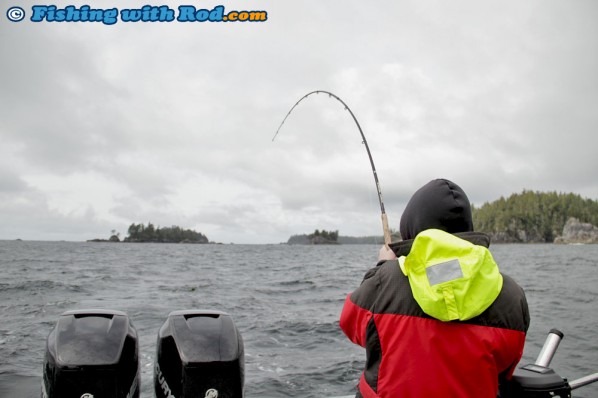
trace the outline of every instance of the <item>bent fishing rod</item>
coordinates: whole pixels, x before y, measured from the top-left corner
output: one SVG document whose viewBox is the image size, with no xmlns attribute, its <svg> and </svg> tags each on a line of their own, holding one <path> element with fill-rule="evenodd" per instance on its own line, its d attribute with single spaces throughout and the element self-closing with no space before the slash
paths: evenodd
<svg viewBox="0 0 598 398">
<path fill-rule="evenodd" d="M 379 202 L 381 211 L 381 216 L 383 231 L 385 245 L 389 245 L 391 242 L 391 235 L 385 210 L 379 181 L 373 159 L 366 139 L 362 129 L 355 115 L 344 101 L 336 95 L 328 91 L 320 90 L 316 90 L 308 93 L 299 99 L 289 111 L 281 123 L 272 139 L 273 142 L 280 131 L 280 130 L 287 119 L 293 111 L 299 104 L 301 102 L 313 94 L 317 94 L 324 93 L 340 102 L 350 114 L 354 121 L 358 129 L 362 139 L 362 144 L 364 144 L 368 155 L 375 182 Z"/>
</svg>

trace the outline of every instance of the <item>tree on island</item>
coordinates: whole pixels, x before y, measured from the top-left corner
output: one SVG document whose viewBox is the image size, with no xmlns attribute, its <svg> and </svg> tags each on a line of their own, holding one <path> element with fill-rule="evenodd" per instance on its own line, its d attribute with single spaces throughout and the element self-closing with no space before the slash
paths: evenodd
<svg viewBox="0 0 598 398">
<path fill-rule="evenodd" d="M 320 231 L 317 229 L 311 234 L 307 236 L 311 240 L 318 239 L 316 238 L 321 238 L 324 240 L 332 242 L 337 242 L 338 240 L 338 234 L 339 236 L 338 230 L 334 231 L 328 231 L 324 230 Z"/>
<path fill-rule="evenodd" d="M 178 226 L 166 227 L 155 227 L 150 221 L 146 227 L 144 224 L 131 224 L 128 229 L 128 236 L 123 240 L 126 242 L 147 242 L 170 243 L 210 243 L 207 237 L 201 233 L 188 229 L 183 229 Z"/>
<path fill-rule="evenodd" d="M 111 229 L 111 235 L 109 239 L 110 242 L 120 242 L 120 233 L 113 229 L 112 231 Z"/>
</svg>

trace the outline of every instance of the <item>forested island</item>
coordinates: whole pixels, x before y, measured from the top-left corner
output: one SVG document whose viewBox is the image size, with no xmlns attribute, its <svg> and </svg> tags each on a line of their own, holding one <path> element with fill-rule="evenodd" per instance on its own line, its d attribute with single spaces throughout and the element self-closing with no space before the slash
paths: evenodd
<svg viewBox="0 0 598 398">
<path fill-rule="evenodd" d="M 320 231 L 316 229 L 312 234 L 300 234 L 291 236 L 286 243 L 291 244 L 317 245 L 320 244 L 384 244 L 384 237 L 375 235 L 369 236 L 360 236 L 356 237 L 352 236 L 340 236 L 338 230 L 331 232 L 324 230 Z M 400 240 L 400 235 L 397 231 L 391 230 L 392 241 L 396 241 Z"/>
<path fill-rule="evenodd" d="M 598 201 L 583 198 L 579 195 L 570 193 L 566 194 L 554 192 L 537 192 L 525 190 L 521 193 L 513 194 L 506 199 L 502 197 L 495 201 L 472 209 L 475 230 L 491 234 L 492 242 L 499 243 L 567 243 L 598 243 L 598 208 Z"/>
<path fill-rule="evenodd" d="M 321 230 L 316 229 L 312 234 L 293 235 L 287 242 L 289 244 L 339 244 L 338 239 L 338 230 L 332 231 Z"/>
<path fill-rule="evenodd" d="M 502 197 L 495 201 L 484 203 L 481 207 L 472 206 L 474 230 L 490 234 L 492 243 L 598 243 L 598 201 L 583 198 L 579 195 L 570 193 L 542 192 L 525 190 L 521 193 L 513 194 L 507 198 Z M 383 236 L 347 237 L 339 236 L 338 231 L 331 232 L 316 230 L 313 234 L 293 235 L 286 244 L 380 244 L 384 242 Z M 400 241 L 401 237 L 398 231 L 392 231 L 392 241 Z"/>
<path fill-rule="evenodd" d="M 147 226 L 143 224 L 131 224 L 128 229 L 128 236 L 124 238 L 123 242 L 141 243 L 145 242 L 162 243 L 201 243 L 199 244 L 209 243 L 208 238 L 203 234 L 193 230 L 180 228 L 179 226 L 165 227 L 156 227 L 150 222 Z M 107 241 L 114 242 L 120 242 L 119 234 L 113 230 L 111 236 L 108 240 L 97 239 L 89 240 L 93 242 L 103 242 Z"/>
<path fill-rule="evenodd" d="M 167 227 L 159 227 L 155 228 L 154 225 L 150 223 L 146 226 L 143 224 L 133 224 L 128 229 L 129 236 L 124 239 L 125 242 L 147 242 L 170 243 L 209 243 L 208 239 L 204 234 L 188 229 L 183 229 L 177 226 Z"/>
</svg>

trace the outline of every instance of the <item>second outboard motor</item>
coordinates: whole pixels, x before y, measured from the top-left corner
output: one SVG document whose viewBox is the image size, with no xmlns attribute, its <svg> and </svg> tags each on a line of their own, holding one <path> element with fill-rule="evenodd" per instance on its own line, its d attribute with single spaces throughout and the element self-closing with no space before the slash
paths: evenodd
<svg viewBox="0 0 598 398">
<path fill-rule="evenodd" d="M 190 398 L 207 397 L 230 398 L 243 396 L 244 374 L 244 351 L 242 338 L 229 314 L 218 311 L 189 310 L 171 312 L 159 332 L 157 344 L 157 355 L 155 367 L 155 394 L 157 398 Z"/>
<path fill-rule="evenodd" d="M 76 310 L 63 313 L 48 337 L 43 371 L 42 390 L 42 398 L 73 398 L 90 397 L 139 398 L 139 372 L 138 339 L 136 330 L 124 312 L 109 310 Z"/>
</svg>

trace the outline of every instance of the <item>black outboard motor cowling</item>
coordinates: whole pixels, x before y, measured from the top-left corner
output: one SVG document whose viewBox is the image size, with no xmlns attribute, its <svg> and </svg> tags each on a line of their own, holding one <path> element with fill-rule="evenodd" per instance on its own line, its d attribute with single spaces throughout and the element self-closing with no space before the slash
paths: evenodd
<svg viewBox="0 0 598 398">
<path fill-rule="evenodd" d="M 230 398 L 243 396 L 244 374 L 244 351 L 242 338 L 231 317 L 224 312 L 199 310 L 172 311 L 160 330 L 158 335 L 154 385 L 156 398 L 188 398 L 207 397 Z"/>
<path fill-rule="evenodd" d="M 549 365 L 564 334 L 556 329 L 551 329 L 535 363 L 518 367 L 514 372 L 512 379 L 502 385 L 500 391 L 500 397 L 517 398 L 571 398 L 571 393 L 572 389 L 567 380 L 558 375 Z"/>
<path fill-rule="evenodd" d="M 571 398 L 571 388 L 566 380 L 557 374 L 553 369 L 535 364 L 530 364 L 517 368 L 514 373 L 512 379 L 501 388 L 501 397 L 516 398 Z"/>
<path fill-rule="evenodd" d="M 139 398 L 139 365 L 137 332 L 125 312 L 110 310 L 76 310 L 63 313 L 48 337 L 44 364 L 42 386 L 42 398 L 78 398 L 91 396 L 95 398 Z"/>
</svg>

